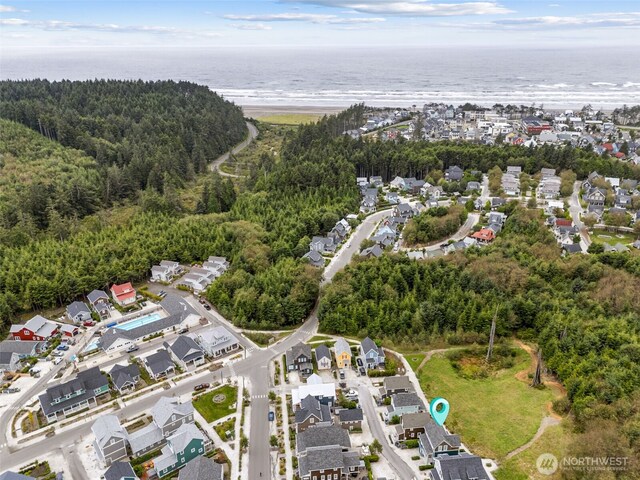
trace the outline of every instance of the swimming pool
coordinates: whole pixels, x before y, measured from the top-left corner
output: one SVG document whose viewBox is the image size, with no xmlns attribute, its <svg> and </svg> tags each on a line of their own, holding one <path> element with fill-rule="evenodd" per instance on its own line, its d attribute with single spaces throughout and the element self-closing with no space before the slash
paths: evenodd
<svg viewBox="0 0 640 480">
<path fill-rule="evenodd" d="M 153 313 L 122 323 L 117 325 L 115 328 L 123 330 L 128 331 L 133 329 L 156 321 L 163 317 L 158 313 Z"/>
<path fill-rule="evenodd" d="M 87 353 L 95 350 L 98 349 L 98 341 L 96 340 L 88 345 L 84 348 L 83 353 Z"/>
</svg>

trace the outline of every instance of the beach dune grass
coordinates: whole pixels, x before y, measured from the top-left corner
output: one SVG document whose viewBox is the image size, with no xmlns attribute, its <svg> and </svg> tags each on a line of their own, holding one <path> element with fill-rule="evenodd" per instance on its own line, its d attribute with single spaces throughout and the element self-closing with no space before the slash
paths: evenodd
<svg viewBox="0 0 640 480">
<path fill-rule="evenodd" d="M 193 406 L 203 417 L 209 423 L 213 422 L 235 412 L 233 407 L 236 403 L 238 390 L 237 386 L 225 385 L 212 391 L 199 396 L 193 400 Z M 219 401 L 214 401 L 215 398 Z"/>
<path fill-rule="evenodd" d="M 519 380 L 515 377 L 516 373 L 529 368 L 531 360 L 527 353 L 518 349 L 513 367 L 499 371 L 487 378 L 477 379 L 465 379 L 456 372 L 448 359 L 441 354 L 433 356 L 417 374 L 422 388 L 428 398 L 443 397 L 449 401 L 450 409 L 447 425 L 454 432 L 460 434 L 464 443 L 468 445 L 475 454 L 501 460 L 511 451 L 524 444 L 531 439 L 539 428 L 541 420 L 546 414 L 547 403 L 553 400 L 553 393 L 547 389 L 538 390 L 530 387 L 528 383 Z M 409 363 L 416 363 L 411 361 L 411 355 L 407 355 Z"/>
</svg>

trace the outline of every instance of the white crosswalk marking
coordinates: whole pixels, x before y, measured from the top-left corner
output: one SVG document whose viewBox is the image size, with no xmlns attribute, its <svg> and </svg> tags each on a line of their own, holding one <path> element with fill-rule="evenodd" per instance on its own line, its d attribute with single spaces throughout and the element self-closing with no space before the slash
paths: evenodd
<svg viewBox="0 0 640 480">
<path fill-rule="evenodd" d="M 255 399 L 266 398 L 269 396 L 265 394 L 260 394 L 262 395 L 254 395 L 250 398 Z"/>
</svg>

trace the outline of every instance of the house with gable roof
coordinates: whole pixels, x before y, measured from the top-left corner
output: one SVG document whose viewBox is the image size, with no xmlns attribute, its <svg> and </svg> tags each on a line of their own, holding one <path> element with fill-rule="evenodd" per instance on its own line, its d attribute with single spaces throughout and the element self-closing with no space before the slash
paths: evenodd
<svg viewBox="0 0 640 480">
<path fill-rule="evenodd" d="M 166 445 L 162 447 L 162 454 L 154 459 L 154 467 L 159 477 L 163 477 L 181 468 L 197 457 L 204 454 L 206 445 L 210 443 L 201 432 L 200 429 L 193 424 L 188 423 L 179 427 L 167 440 Z"/>
<path fill-rule="evenodd" d="M 382 348 L 377 346 L 369 337 L 364 338 L 360 345 L 360 356 L 363 360 L 363 362 L 366 366 L 367 370 L 368 369 L 376 368 L 384 365 L 385 360 L 385 356 L 384 352 Z"/>
<path fill-rule="evenodd" d="M 123 284 L 116 284 L 112 285 L 111 290 L 112 297 L 115 302 L 122 307 L 130 305 L 136 302 L 136 291 L 130 282 L 127 282 Z"/>
<path fill-rule="evenodd" d="M 13 324 L 10 328 L 10 337 L 15 340 L 26 341 L 45 341 L 49 340 L 59 332 L 59 326 L 58 324 L 48 320 L 40 315 L 36 315 L 29 320 L 24 324 Z"/>
<path fill-rule="evenodd" d="M 100 417 L 95 421 L 91 428 L 95 438 L 93 445 L 99 460 L 105 466 L 109 466 L 114 462 L 128 456 L 128 452 L 127 448 L 128 442 L 128 438 L 126 430 L 121 426 L 120 422 L 116 416 L 112 414 L 107 414 Z"/>
</svg>

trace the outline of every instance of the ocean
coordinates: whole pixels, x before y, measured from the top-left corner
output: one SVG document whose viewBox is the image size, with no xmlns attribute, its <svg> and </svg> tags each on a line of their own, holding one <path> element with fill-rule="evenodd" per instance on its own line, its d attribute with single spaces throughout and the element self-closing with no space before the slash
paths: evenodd
<svg viewBox="0 0 640 480">
<path fill-rule="evenodd" d="M 434 102 L 461 104 L 467 102 L 490 106 L 496 103 L 543 106 L 547 108 L 577 108 L 589 103 L 596 109 L 611 109 L 625 105 L 640 104 L 640 63 L 633 49 L 616 48 L 552 49 L 530 49 L 475 47 L 428 48 L 422 47 L 392 48 L 382 47 L 360 48 L 314 48 L 239 47 L 235 48 L 190 48 L 75 49 L 12 50 L 0 52 L 0 79 L 46 78 L 51 80 L 104 78 L 153 80 L 158 79 L 188 80 L 207 86 L 240 105 L 297 106 L 347 106 L 361 101 L 373 106 L 401 107 Z"/>
</svg>

